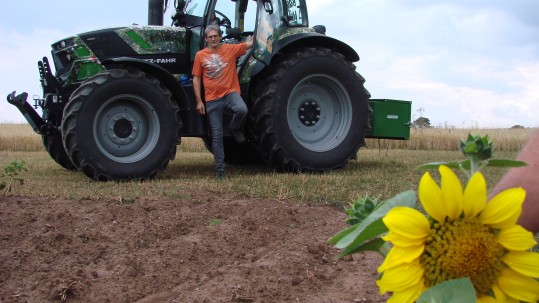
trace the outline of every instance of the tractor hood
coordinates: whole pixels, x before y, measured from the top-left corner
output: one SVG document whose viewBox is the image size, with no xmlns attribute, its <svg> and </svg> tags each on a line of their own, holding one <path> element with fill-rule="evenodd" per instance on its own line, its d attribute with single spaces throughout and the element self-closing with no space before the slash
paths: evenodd
<svg viewBox="0 0 539 303">
<path fill-rule="evenodd" d="M 178 27 L 148 26 L 130 26 L 104 29 L 84 33 L 64 39 L 52 44 L 52 55 L 56 71 L 56 77 L 65 81 L 68 80 L 66 75 L 69 74 L 69 77 L 84 78 L 84 75 L 78 75 L 72 72 L 76 64 L 97 64 L 106 59 L 121 57 L 144 57 L 144 55 L 163 54 L 182 54 L 186 53 L 186 28 Z"/>
</svg>

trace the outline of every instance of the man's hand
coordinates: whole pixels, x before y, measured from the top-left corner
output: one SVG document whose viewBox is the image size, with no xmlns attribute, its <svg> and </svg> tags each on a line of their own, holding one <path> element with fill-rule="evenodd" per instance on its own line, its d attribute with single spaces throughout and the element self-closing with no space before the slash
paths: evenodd
<svg viewBox="0 0 539 303">
<path fill-rule="evenodd" d="M 246 42 L 245 40 L 246 48 L 249 49 L 253 46 L 254 37 L 251 34 L 251 36 L 247 37 Z"/>
<path fill-rule="evenodd" d="M 196 99 L 196 111 L 201 115 L 205 115 L 205 107 L 201 97 L 201 78 L 198 76 L 193 76 L 193 87 Z"/>
<path fill-rule="evenodd" d="M 197 101 L 196 110 L 200 115 L 205 115 L 205 107 L 202 101 Z"/>
</svg>

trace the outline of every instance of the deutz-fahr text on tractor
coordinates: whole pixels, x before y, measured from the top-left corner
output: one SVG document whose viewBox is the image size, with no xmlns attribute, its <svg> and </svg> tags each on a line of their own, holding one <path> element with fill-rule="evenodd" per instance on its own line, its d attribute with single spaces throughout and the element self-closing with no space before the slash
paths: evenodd
<svg viewBox="0 0 539 303">
<path fill-rule="evenodd" d="M 21 111 L 36 132 L 41 135 L 44 146 L 52 158 L 66 169 L 80 170 L 89 177 L 98 180 L 151 179 L 176 157 L 176 149 L 182 137 L 201 137 L 206 143 L 211 142 L 204 116 L 197 115 L 194 93 L 190 78 L 195 53 L 204 47 L 204 29 L 210 24 L 217 24 L 225 29 L 223 43 L 238 43 L 254 35 L 254 45 L 237 63 L 243 98 L 250 110 L 245 123 L 246 143 L 238 144 L 225 132 L 225 161 L 232 164 L 266 163 L 282 170 L 298 172 L 304 171 L 321 172 L 342 167 L 355 156 L 367 137 L 401 139 L 409 139 L 410 101 L 369 100 L 370 94 L 364 87 L 365 80 L 355 69 L 359 56 L 349 45 L 326 35 L 324 26 L 309 27 L 306 0 L 175 0 L 171 26 L 163 26 L 163 16 L 169 1 L 148 0 L 148 26 L 135 25 L 91 31 L 60 40 L 52 45 L 53 68 L 45 56 L 38 64 L 43 94 L 32 107 L 27 101 L 28 93 L 10 93 L 6 99 Z"/>
</svg>

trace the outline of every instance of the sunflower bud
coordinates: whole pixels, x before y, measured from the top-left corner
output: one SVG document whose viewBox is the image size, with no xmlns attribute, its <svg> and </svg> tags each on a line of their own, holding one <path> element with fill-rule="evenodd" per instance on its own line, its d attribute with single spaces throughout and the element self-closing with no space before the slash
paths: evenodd
<svg viewBox="0 0 539 303">
<path fill-rule="evenodd" d="M 493 147 L 493 142 L 488 138 L 488 134 L 482 137 L 480 135 L 472 136 L 470 133 L 466 141 L 460 141 L 460 150 L 468 159 L 473 160 L 479 161 L 486 160 L 492 157 Z"/>
<path fill-rule="evenodd" d="M 363 198 L 358 198 L 355 202 L 351 204 L 351 208 L 346 210 L 347 215 L 348 213 L 348 218 L 347 222 L 350 226 L 362 222 L 366 218 L 376 209 L 379 204 L 379 200 L 375 198 L 365 197 Z"/>
</svg>

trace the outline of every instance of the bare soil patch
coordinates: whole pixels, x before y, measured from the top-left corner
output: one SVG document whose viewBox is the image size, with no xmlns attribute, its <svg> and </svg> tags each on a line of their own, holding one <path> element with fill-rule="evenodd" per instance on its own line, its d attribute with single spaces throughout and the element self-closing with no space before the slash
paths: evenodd
<svg viewBox="0 0 539 303">
<path fill-rule="evenodd" d="M 373 252 L 337 260 L 339 251 L 325 243 L 327 239 L 345 227 L 345 214 L 330 206 L 302 205 L 290 200 L 262 199 L 249 200 L 229 194 L 207 192 L 200 194 L 199 202 L 141 199 L 132 201 L 108 200 L 87 200 L 77 201 L 55 198 L 10 196 L 0 198 L 0 302 L 133 302 L 146 303 L 169 302 L 384 302 L 386 298 L 378 294 L 376 269 L 383 259 Z"/>
</svg>

